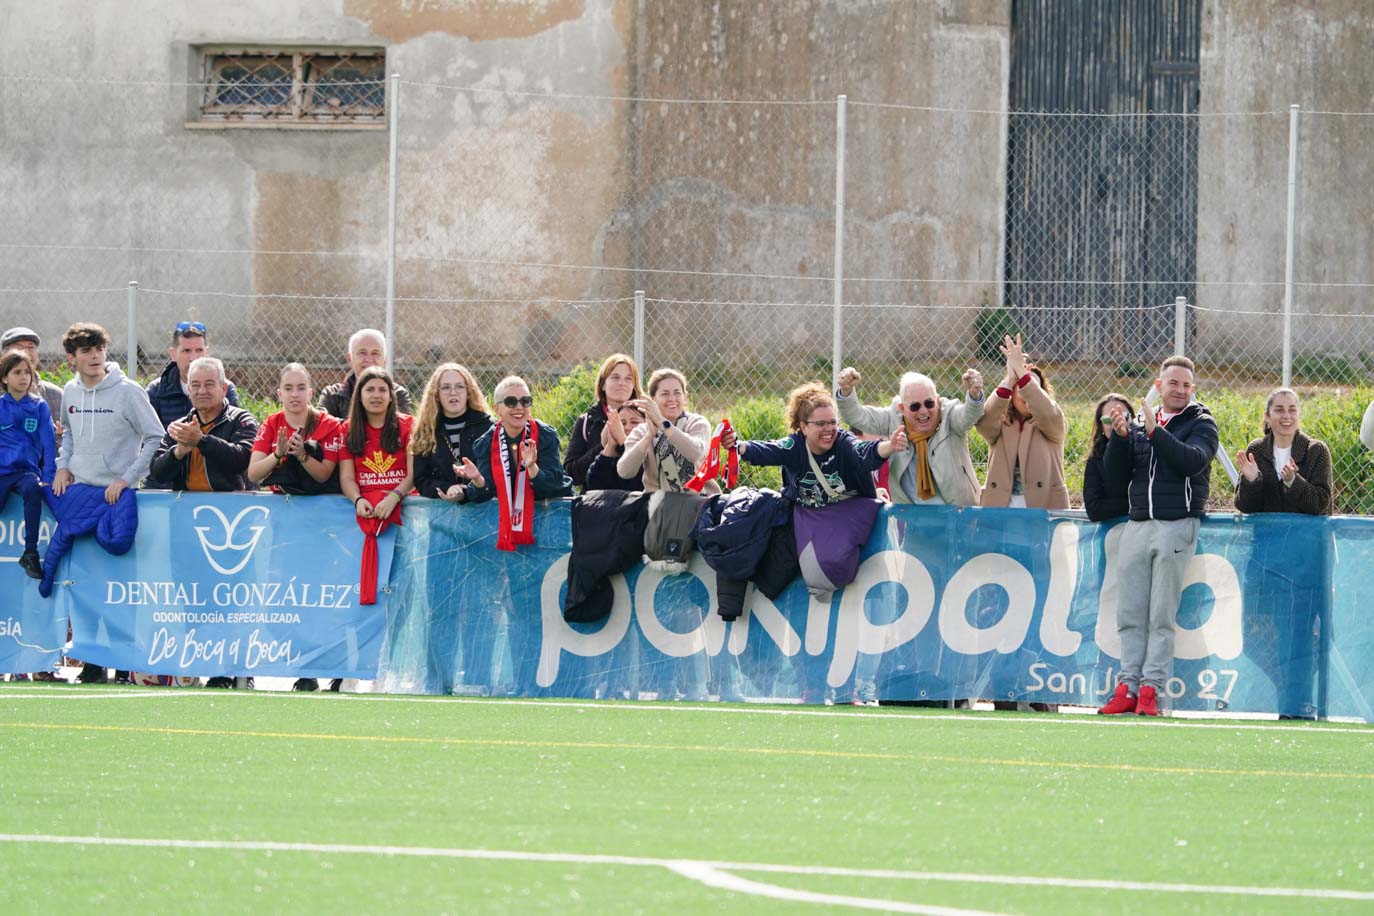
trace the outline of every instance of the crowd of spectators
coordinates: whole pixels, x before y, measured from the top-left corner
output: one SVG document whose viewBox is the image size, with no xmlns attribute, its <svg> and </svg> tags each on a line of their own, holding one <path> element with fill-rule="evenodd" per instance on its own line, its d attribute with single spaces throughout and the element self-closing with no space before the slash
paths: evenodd
<svg viewBox="0 0 1374 916">
<path fill-rule="evenodd" d="M 607 357 L 596 376 L 596 399 L 575 422 L 565 454 L 554 427 L 538 419 L 528 383 L 513 374 L 497 383 L 489 406 L 471 370 L 450 361 L 432 371 L 413 417 L 410 394 L 388 372 L 385 336 L 373 329 L 358 330 L 348 341 L 346 377 L 315 395 L 309 371 L 297 362 L 282 367 L 276 394 L 282 408 L 261 423 L 243 407 L 221 361 L 211 355 L 205 323 L 183 320 L 173 330 L 167 365 L 144 391 L 108 359 L 109 335 L 98 325 L 77 322 L 64 333 L 62 347 L 75 376 L 61 389 L 39 377 L 39 335 L 25 327 L 10 328 L 0 340 L 0 507 L 13 491 L 23 500 L 26 528 L 20 567 L 50 588 L 54 555 L 38 556 L 38 518 L 45 498 L 59 522 L 104 512 L 101 545 L 117 553 L 133 535 L 114 535 L 137 486 L 203 492 L 269 490 L 292 495 L 341 494 L 351 501 L 365 540 L 360 585 L 364 604 L 376 594 L 376 537 L 402 520 L 401 503 L 410 494 L 457 504 L 499 501 L 498 547 L 510 551 L 532 542 L 537 500 L 614 490 L 656 496 L 648 505 L 670 529 L 675 513 L 695 519 L 703 499 L 722 493 L 715 470 L 721 448 L 750 464 L 780 467 L 786 504 L 821 511 L 855 499 L 903 504 L 1066 510 L 1071 503 L 1063 466 L 1067 422 L 1045 371 L 1028 360 L 1020 336 L 1003 340 L 1004 370 L 990 393 L 976 367 L 963 373 L 959 397 L 944 397 L 929 376 L 912 371 L 899 378 L 893 398 L 868 407 L 859 400 L 860 372 L 845 367 L 834 391 L 817 381 L 793 389 L 786 404 L 790 435 L 773 441 L 745 440 L 689 409 L 687 375 L 673 368 L 657 368 L 642 386 L 639 365 L 623 352 Z M 1111 391 L 1097 403 L 1083 481 L 1083 506 L 1092 521 L 1126 518 L 1118 554 L 1121 677 L 1102 714 L 1159 715 L 1159 696 L 1172 667 L 1174 618 L 1208 498 L 1210 467 L 1220 442 L 1215 421 L 1196 397 L 1195 366 L 1183 355 L 1166 358 L 1154 383 L 1157 407 Z M 1330 514 L 1332 481 L 1329 449 L 1301 431 L 1299 398 L 1290 388 L 1278 388 L 1268 398 L 1262 435 L 1235 453 L 1237 511 Z M 980 483 L 970 455 L 969 436 L 976 431 L 989 445 L 985 480 Z M 1374 449 L 1373 403 L 1361 428 L 1361 440 Z M 250 679 L 216 678 L 211 686 L 251 686 Z M 82 680 L 102 680 L 107 672 L 85 665 Z M 319 689 L 313 679 L 300 679 L 297 689 Z"/>
</svg>

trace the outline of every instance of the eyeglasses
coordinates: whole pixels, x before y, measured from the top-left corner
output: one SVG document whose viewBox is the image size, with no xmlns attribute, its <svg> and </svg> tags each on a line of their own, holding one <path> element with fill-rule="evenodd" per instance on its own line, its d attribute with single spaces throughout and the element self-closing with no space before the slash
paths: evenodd
<svg viewBox="0 0 1374 916">
<path fill-rule="evenodd" d="M 807 424 L 823 429 L 834 428 L 838 426 L 838 420 L 830 420 L 806 421 Z"/>
<path fill-rule="evenodd" d="M 462 384 L 447 384 L 439 386 L 440 393 L 446 394 L 462 392 L 467 390 L 466 385 Z"/>
<path fill-rule="evenodd" d="M 524 407 L 529 408 L 532 404 L 532 397 L 528 396 L 521 397 L 507 396 L 500 402 L 508 408 L 513 409 L 519 407 Z"/>
<path fill-rule="evenodd" d="M 923 407 L 928 410 L 934 410 L 938 405 L 938 400 L 934 399 L 926 399 L 923 401 L 913 401 L 908 406 L 909 411 L 914 413 Z"/>
<path fill-rule="evenodd" d="M 181 321 L 175 327 L 175 332 L 180 333 L 188 331 L 195 331 L 204 334 L 206 330 L 206 326 L 203 322 L 195 321 Z"/>
</svg>

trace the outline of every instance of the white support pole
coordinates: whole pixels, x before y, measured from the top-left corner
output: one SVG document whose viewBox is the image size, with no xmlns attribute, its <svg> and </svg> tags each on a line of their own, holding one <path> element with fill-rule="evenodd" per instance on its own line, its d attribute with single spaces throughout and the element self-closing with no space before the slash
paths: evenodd
<svg viewBox="0 0 1374 916">
<path fill-rule="evenodd" d="M 1283 331 L 1282 384 L 1286 387 L 1291 385 L 1293 352 L 1292 339 L 1292 318 L 1294 283 L 1294 242 L 1295 230 L 1299 111 L 1299 106 L 1295 103 L 1289 107 L 1289 140 L 1287 186 L 1287 203 L 1285 249 L 1284 309 Z"/>
<path fill-rule="evenodd" d="M 400 73 L 392 73 L 390 81 L 388 132 L 389 136 L 387 234 L 386 289 L 386 307 L 384 333 L 388 359 L 394 359 L 395 288 L 396 266 L 396 212 L 397 190 L 397 160 L 400 90 Z"/>
<path fill-rule="evenodd" d="M 645 292 L 637 289 L 634 294 L 634 330 L 633 353 L 634 358 L 641 371 L 645 369 L 644 354 L 645 307 Z"/>
<path fill-rule="evenodd" d="M 137 380 L 137 352 L 138 348 L 137 333 L 137 305 L 138 281 L 129 281 L 127 297 L 127 317 L 126 338 L 128 346 L 128 353 L 125 374 L 131 380 Z"/>
<path fill-rule="evenodd" d="M 1180 296 L 1175 298 L 1175 346 L 1174 350 L 1176 355 L 1186 355 L 1187 333 L 1187 312 L 1188 302 L 1186 297 Z"/>
<path fill-rule="evenodd" d="M 846 142 L 846 119 L 847 95 L 837 95 L 836 106 L 835 233 L 834 238 L 833 285 L 832 374 L 832 387 L 838 387 L 838 379 L 842 366 L 843 342 L 843 309 L 844 243 Z"/>
</svg>

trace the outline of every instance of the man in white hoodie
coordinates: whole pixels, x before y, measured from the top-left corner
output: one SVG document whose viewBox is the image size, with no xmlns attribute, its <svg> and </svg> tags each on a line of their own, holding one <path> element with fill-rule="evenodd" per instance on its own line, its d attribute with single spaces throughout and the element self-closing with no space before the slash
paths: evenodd
<svg viewBox="0 0 1374 916">
<path fill-rule="evenodd" d="M 105 501 L 113 506 L 125 488 L 136 487 L 146 475 L 164 431 L 142 388 L 124 376 L 116 363 L 107 361 L 108 333 L 99 325 L 88 323 L 73 324 L 63 336 L 63 347 L 76 374 L 64 387 L 61 412 L 65 427 L 56 464 L 53 492 L 59 497 L 72 482 L 105 487 Z"/>
<path fill-rule="evenodd" d="M 142 388 L 124 376 L 116 363 L 106 361 L 109 335 L 99 324 L 77 323 L 68 328 L 63 338 L 63 347 L 76 374 L 64 387 L 61 412 L 64 428 L 52 486 L 53 497 L 60 497 L 75 483 L 104 489 L 104 503 L 114 507 L 126 489 L 137 487 L 145 477 L 164 431 Z M 85 664 L 80 679 L 86 682 L 103 682 L 108 678 L 105 669 Z M 62 516 L 54 505 L 54 512 L 62 526 Z"/>
</svg>

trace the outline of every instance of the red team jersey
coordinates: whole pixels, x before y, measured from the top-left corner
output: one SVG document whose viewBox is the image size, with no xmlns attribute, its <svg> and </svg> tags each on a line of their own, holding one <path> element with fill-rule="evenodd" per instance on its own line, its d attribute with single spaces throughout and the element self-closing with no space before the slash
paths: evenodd
<svg viewBox="0 0 1374 916">
<path fill-rule="evenodd" d="M 345 424 L 339 452 L 339 459 L 350 459 L 354 461 L 354 477 L 361 494 L 366 495 L 370 492 L 395 489 L 407 477 L 409 456 L 407 452 L 413 424 L 413 417 L 405 414 L 397 414 L 400 427 L 400 449 L 395 452 L 384 451 L 380 445 L 381 430 L 367 426 L 365 444 L 361 455 L 354 455 L 347 447 L 347 425 Z"/>
<path fill-rule="evenodd" d="M 322 461 L 338 461 L 343 444 L 345 429 L 345 424 L 330 414 L 319 412 L 310 439 L 319 443 L 322 450 Z M 289 437 L 299 431 L 287 422 L 284 412 L 278 412 L 269 416 L 260 427 L 253 445 L 253 452 L 266 454 L 274 452 L 279 431 L 285 429 Z"/>
</svg>

